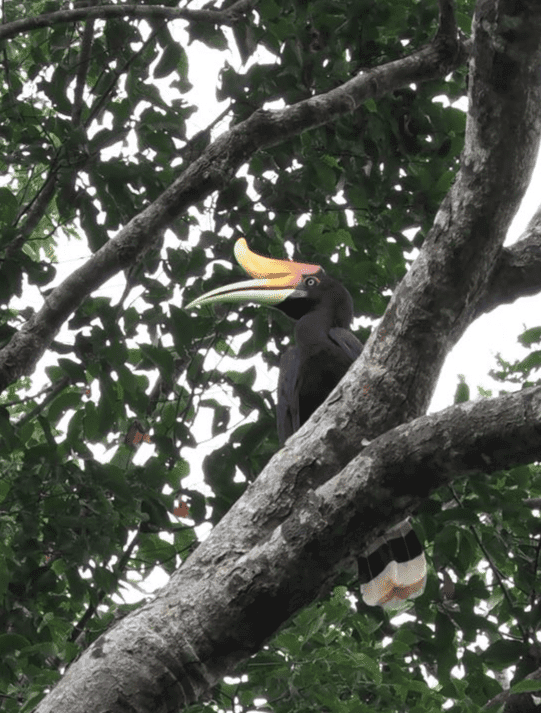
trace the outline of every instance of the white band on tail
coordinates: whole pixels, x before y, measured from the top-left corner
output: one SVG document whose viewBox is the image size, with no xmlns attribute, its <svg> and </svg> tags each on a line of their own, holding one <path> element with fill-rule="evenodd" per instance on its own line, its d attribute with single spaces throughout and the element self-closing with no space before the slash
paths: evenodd
<svg viewBox="0 0 541 713">
<path fill-rule="evenodd" d="M 372 543 L 358 560 L 359 578 L 363 600 L 368 605 L 391 609 L 401 606 L 405 600 L 418 597 L 423 593 L 426 582 L 426 561 L 422 546 L 410 523 L 406 520 L 387 531 L 383 537 L 378 538 Z"/>
</svg>

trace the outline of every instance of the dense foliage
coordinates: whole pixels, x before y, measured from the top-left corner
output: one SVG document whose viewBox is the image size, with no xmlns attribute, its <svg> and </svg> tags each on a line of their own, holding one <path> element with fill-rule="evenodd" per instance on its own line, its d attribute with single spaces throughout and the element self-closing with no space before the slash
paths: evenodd
<svg viewBox="0 0 541 713">
<path fill-rule="evenodd" d="M 76 654 L 130 608 L 112 598 L 131 577 L 147 577 L 157 563 L 171 573 L 198 543 L 191 523 L 215 525 L 277 450 L 273 391 L 253 388 L 263 362 L 275 380 L 279 355 L 292 336 L 286 316 L 249 305 L 238 311 L 222 307 L 188 316 L 179 304 L 231 279 L 239 270 L 231 264 L 233 240 L 243 234 L 256 252 L 321 264 L 351 290 L 362 341 L 407 269 L 457 171 L 465 127 L 465 112 L 451 104 L 466 94 L 465 68 L 441 80 L 404 88 L 334 122 L 255 153 L 227 188 L 174 221 L 127 275 L 137 297 L 87 296 L 49 346 L 49 366 L 12 384 L 0 400 L 0 710 L 30 710 Z M 262 0 L 248 20 L 227 28 L 208 22 L 123 18 L 55 23 L 22 31 L 3 42 L 0 66 L 0 348 L 7 344 L 55 285 L 57 268 L 68 266 L 71 241 L 84 241 L 89 257 L 154 199 L 226 128 L 273 100 L 291 104 L 338 86 L 356 73 L 397 58 L 429 41 L 437 29 L 437 4 L 429 0 L 277 2 Z M 239 673 L 248 674 L 242 683 L 223 683 L 214 693 L 219 708 L 254 707 L 256 699 L 266 698 L 272 711 L 435 711 L 447 703 L 455 713 L 478 710 L 502 689 L 495 675 L 515 665 L 517 681 L 538 667 L 538 523 L 524 499 L 541 495 L 541 471 L 533 465 L 437 493 L 419 516 L 416 527 L 428 542 L 432 568 L 426 592 L 399 627 L 380 611 L 353 606 L 346 594 L 356 591 L 355 577 L 349 572 L 329 599 L 309 606 Z M 197 109 L 184 98 L 198 78 L 189 51 L 202 45 L 223 61 L 217 92 L 219 121 L 196 133 L 190 119 Z M 204 486 L 186 486 L 197 415 L 209 422 L 217 445 L 203 461 Z M 60 0 L 4 4 L 3 24 L 63 9 Z M 144 465 L 132 464 L 133 449 L 122 441 L 136 418 L 155 446 Z M 472 2 L 458 2 L 457 21 L 466 36 L 471 30 Z M 535 352 L 513 371 L 528 378 L 540 361 Z M 94 443 L 118 447 L 115 457 L 97 458 Z M 180 498 L 189 504 L 189 521 L 173 515 Z M 235 356 L 235 369 L 211 360 L 206 355 Z M 243 62 L 230 63 L 228 49 L 239 52 Z M 215 710 L 212 702 L 193 709 Z"/>
</svg>

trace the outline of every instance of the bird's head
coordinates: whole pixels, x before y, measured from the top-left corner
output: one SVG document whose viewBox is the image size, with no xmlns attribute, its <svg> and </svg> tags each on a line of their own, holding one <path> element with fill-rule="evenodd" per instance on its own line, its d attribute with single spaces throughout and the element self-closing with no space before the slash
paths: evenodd
<svg viewBox="0 0 541 713">
<path fill-rule="evenodd" d="M 201 305 L 226 302 L 235 303 L 253 302 L 276 307 L 293 319 L 299 319 L 308 313 L 324 307 L 339 316 L 333 322 L 338 326 L 348 326 L 352 316 L 352 303 L 350 294 L 340 283 L 326 275 L 322 267 L 317 265 L 265 257 L 250 251 L 245 238 L 239 238 L 235 244 L 234 253 L 239 264 L 254 279 L 239 282 L 212 290 L 189 303 L 185 309 Z"/>
</svg>

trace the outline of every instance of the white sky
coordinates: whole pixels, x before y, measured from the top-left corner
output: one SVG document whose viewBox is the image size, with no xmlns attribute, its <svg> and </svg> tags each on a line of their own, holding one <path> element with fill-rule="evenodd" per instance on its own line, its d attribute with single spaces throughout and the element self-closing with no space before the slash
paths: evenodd
<svg viewBox="0 0 541 713">
<path fill-rule="evenodd" d="M 471 399 L 477 398 L 477 384 L 493 391 L 495 397 L 502 388 L 511 391 L 521 388 L 495 381 L 488 376 L 488 370 L 497 368 L 495 355 L 500 353 L 505 360 L 511 362 L 525 357 L 528 351 L 518 343 L 517 338 L 525 329 L 541 325 L 541 294 L 530 297 L 522 298 L 509 305 L 504 305 L 481 317 L 470 326 L 447 358 L 439 380 L 429 411 L 438 411 L 452 404 L 458 380 L 457 375 L 464 374 L 471 389 Z M 532 180 L 509 230 L 505 245 L 511 245 L 518 240 L 541 202 L 541 152 L 538 157 Z"/>
<path fill-rule="evenodd" d="M 476 398 L 478 384 L 497 393 L 501 385 L 488 378 L 488 370 L 496 367 L 495 356 L 499 351 L 508 362 L 523 357 L 526 352 L 517 342 L 517 337 L 525 327 L 538 326 L 541 321 L 541 295 L 519 300 L 512 305 L 500 307 L 490 314 L 480 318 L 472 325 L 449 355 L 443 368 L 429 411 L 437 411 L 452 404 L 458 381 L 457 374 L 464 374 L 471 389 L 471 397 Z M 188 122 L 190 136 L 205 127 L 224 110 L 225 104 L 217 104 L 215 98 L 218 71 L 224 61 L 224 53 L 212 52 L 197 42 L 187 48 L 186 37 L 180 29 L 180 23 L 174 23 L 175 33 L 187 49 L 190 62 L 189 78 L 194 88 L 187 98 L 202 108 Z M 199 418 L 196 432 L 197 440 L 203 444 L 196 451 L 184 449 L 182 455 L 191 461 L 192 474 L 186 482 L 189 487 L 201 483 L 200 463 L 205 453 L 211 452 L 227 438 L 228 434 L 211 440 L 208 418 Z M 510 230 L 506 244 L 515 242 L 537 208 L 541 191 L 541 161 L 538 161 L 533 180 Z M 58 284 L 77 267 L 91 256 L 85 241 L 75 242 L 61 241 L 56 253 L 60 260 L 56 265 L 58 273 L 53 284 Z M 116 304 L 125 285 L 123 274 L 118 274 L 94 294 L 109 295 Z M 46 354 L 35 372 L 30 393 L 35 393 L 47 382 L 43 370 L 45 366 L 56 363 L 56 355 Z M 265 368 L 258 367 L 257 388 L 276 389 L 276 375 L 269 376 Z M 15 306 L 22 308 L 30 304 L 37 310 L 41 305 L 41 297 L 35 288 L 25 291 L 24 298 Z M 145 588 L 149 591 L 165 583 L 167 576 L 158 572 L 145 583 Z M 143 443 L 137 455 L 137 461 L 144 462 L 151 452 L 151 447 Z M 246 369 L 251 361 L 237 362 L 230 360 L 231 368 Z M 226 52 L 225 56 L 234 67 L 241 66 L 238 57 Z M 71 343 L 65 328 L 58 337 Z M 132 601 L 141 598 L 135 591 L 128 599 Z M 213 226 L 210 219 L 202 228 L 212 230 Z M 232 416 L 232 429 L 240 420 Z M 222 400 L 224 394 L 220 391 L 216 396 Z M 105 458 L 109 459 L 114 451 L 109 451 Z M 127 303 L 133 302 L 133 292 Z M 103 455 L 105 448 L 96 450 Z"/>
</svg>

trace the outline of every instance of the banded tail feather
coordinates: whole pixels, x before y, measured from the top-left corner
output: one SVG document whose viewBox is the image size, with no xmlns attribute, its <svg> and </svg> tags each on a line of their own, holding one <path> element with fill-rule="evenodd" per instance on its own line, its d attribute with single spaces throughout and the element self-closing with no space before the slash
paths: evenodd
<svg viewBox="0 0 541 713">
<path fill-rule="evenodd" d="M 401 606 L 405 600 L 415 598 L 421 595 L 425 588 L 427 573 L 426 561 L 422 546 L 409 521 L 405 520 L 389 530 L 381 537 L 377 538 L 358 559 L 359 579 L 363 601 L 369 606 L 380 606 L 386 609 L 392 609 Z"/>
</svg>

